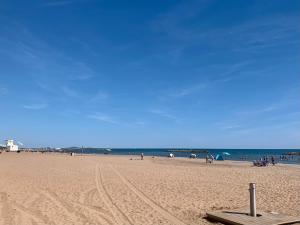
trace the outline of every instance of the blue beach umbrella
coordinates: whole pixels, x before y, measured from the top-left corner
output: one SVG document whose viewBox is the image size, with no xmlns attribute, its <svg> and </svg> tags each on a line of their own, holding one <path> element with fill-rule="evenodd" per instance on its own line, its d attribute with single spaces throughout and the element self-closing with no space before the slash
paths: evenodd
<svg viewBox="0 0 300 225">
<path fill-rule="evenodd" d="M 217 154 L 215 159 L 219 161 L 223 161 L 224 159 L 221 154 Z"/>
</svg>

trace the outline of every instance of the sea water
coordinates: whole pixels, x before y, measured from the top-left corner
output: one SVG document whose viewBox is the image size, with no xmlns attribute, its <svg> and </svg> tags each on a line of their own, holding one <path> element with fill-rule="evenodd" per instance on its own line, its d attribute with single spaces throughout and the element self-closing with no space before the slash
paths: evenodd
<svg viewBox="0 0 300 225">
<path fill-rule="evenodd" d="M 276 162 L 294 164 L 300 164 L 300 156 L 294 156 L 284 155 L 290 152 L 300 152 L 300 149 L 192 149 L 184 148 L 186 149 L 166 148 L 112 148 L 110 152 L 102 148 L 85 148 L 81 150 L 78 149 L 77 151 L 87 154 L 105 154 L 103 153 L 114 155 L 139 155 L 143 152 L 145 156 L 156 156 L 167 157 L 173 150 L 176 157 L 189 157 L 191 153 L 189 152 L 178 152 L 178 150 L 207 150 L 209 155 L 217 156 L 217 154 L 221 154 L 225 160 L 238 160 L 249 161 L 258 160 L 265 157 L 275 156 Z M 208 153 L 195 153 L 197 156 L 197 158 L 205 158 Z M 223 155 L 224 151 L 231 155 Z M 287 156 L 283 159 L 281 158 L 283 155 Z"/>
</svg>

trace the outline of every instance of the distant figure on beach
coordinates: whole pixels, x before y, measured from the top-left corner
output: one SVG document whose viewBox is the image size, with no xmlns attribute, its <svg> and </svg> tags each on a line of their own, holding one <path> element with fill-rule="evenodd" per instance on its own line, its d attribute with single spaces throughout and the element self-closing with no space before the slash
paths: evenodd
<svg viewBox="0 0 300 225">
<path fill-rule="evenodd" d="M 197 157 L 197 155 L 195 154 L 190 154 L 190 158 L 196 159 Z"/>
<path fill-rule="evenodd" d="M 209 159 L 208 155 L 206 155 L 206 165 L 208 163 L 208 159 Z"/>
<path fill-rule="evenodd" d="M 145 159 L 144 158 L 144 153 L 141 153 L 141 160 Z"/>
<path fill-rule="evenodd" d="M 271 160 L 272 164 L 275 165 L 275 159 L 272 155 Z"/>
<path fill-rule="evenodd" d="M 214 157 L 215 156 L 211 155 L 211 163 L 215 162 L 214 161 Z"/>
</svg>

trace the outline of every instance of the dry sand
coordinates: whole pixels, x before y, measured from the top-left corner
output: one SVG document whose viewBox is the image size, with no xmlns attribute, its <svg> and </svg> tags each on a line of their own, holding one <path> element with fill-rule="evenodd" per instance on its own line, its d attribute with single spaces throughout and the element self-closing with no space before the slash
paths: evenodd
<svg viewBox="0 0 300 225">
<path fill-rule="evenodd" d="M 64 225 L 74 224 L 78 225 L 107 224 L 168 224 L 173 225 L 180 224 L 210 224 L 203 217 L 207 211 L 222 209 L 233 209 L 248 206 L 248 182 L 257 182 L 257 200 L 258 208 L 265 211 L 274 211 L 290 215 L 300 215 L 300 167 L 278 165 L 265 168 L 251 167 L 249 163 L 218 162 L 212 165 L 205 165 L 204 160 L 155 158 L 147 157 L 142 161 L 130 156 L 72 156 L 61 154 L 47 153 L 1 153 L 0 158 L 0 225 L 30 225 L 41 224 Z"/>
</svg>

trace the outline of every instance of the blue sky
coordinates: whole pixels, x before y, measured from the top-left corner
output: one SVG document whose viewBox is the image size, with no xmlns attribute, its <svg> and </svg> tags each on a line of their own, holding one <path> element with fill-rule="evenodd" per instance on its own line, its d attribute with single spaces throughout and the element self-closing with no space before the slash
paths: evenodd
<svg viewBox="0 0 300 225">
<path fill-rule="evenodd" d="M 5 0 L 0 2 L 0 139 L 14 138 L 28 146 L 50 146 L 145 147 L 273 148 L 300 148 L 300 0 L 254 0 L 244 1 L 233 0 L 166 1 L 45 0 L 25 1 Z"/>
</svg>

